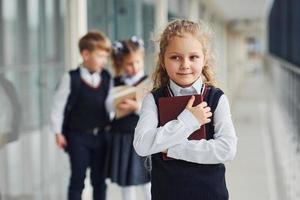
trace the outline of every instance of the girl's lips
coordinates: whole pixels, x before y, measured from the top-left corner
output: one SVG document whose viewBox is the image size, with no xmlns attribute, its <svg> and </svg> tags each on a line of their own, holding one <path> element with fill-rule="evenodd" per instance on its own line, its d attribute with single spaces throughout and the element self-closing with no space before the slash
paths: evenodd
<svg viewBox="0 0 300 200">
<path fill-rule="evenodd" d="M 183 76 L 187 75 L 191 75 L 193 73 L 176 73 L 179 75 Z"/>
</svg>

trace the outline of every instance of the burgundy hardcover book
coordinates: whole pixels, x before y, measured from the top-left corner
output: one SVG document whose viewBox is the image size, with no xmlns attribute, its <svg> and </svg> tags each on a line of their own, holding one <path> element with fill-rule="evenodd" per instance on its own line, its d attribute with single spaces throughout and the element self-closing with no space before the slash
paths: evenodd
<svg viewBox="0 0 300 200">
<path fill-rule="evenodd" d="M 191 97 L 191 95 L 189 96 L 183 96 L 167 97 L 163 97 L 159 98 L 159 110 L 160 126 L 162 126 L 168 122 L 177 118 L 177 117 L 185 108 L 188 102 Z M 206 137 L 206 131 L 205 126 L 201 126 L 201 128 L 192 133 L 188 138 L 190 140 L 196 140 L 205 139 Z M 203 96 L 201 95 L 193 95 L 195 96 L 195 100 L 193 106 L 195 106 L 199 104 L 203 101 Z M 172 158 L 168 158 L 164 152 L 163 155 L 163 159 L 165 160 L 169 160 Z"/>
</svg>

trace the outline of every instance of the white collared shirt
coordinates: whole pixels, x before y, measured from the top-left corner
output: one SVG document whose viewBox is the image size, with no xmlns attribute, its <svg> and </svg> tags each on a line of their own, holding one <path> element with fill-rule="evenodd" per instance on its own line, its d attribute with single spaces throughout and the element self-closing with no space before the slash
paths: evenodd
<svg viewBox="0 0 300 200">
<path fill-rule="evenodd" d="M 68 97 L 70 93 L 70 85 L 71 81 L 69 73 L 65 73 L 63 76 L 58 88 L 54 96 L 52 108 L 51 113 L 51 126 L 52 132 L 57 133 L 62 133 L 62 125 L 64 116 L 64 112 Z M 80 65 L 80 75 L 83 80 L 92 87 L 97 88 L 101 83 L 101 77 L 99 72 L 96 72 L 92 74 L 84 67 Z M 105 105 L 107 110 L 110 114 L 111 118 L 113 115 L 113 109 L 111 93 L 110 94 L 111 89 L 110 91 L 109 89 L 109 93 L 105 101 Z M 111 80 L 110 87 L 112 87 L 112 82 Z"/>
<path fill-rule="evenodd" d="M 122 78 L 125 84 L 128 85 L 132 86 L 133 85 L 136 83 L 145 75 L 143 70 L 142 70 L 135 75 L 131 77 L 127 76 L 123 76 Z"/>
<path fill-rule="evenodd" d="M 189 87 L 183 88 L 179 86 L 174 82 L 171 79 L 170 82 L 170 87 L 175 97 L 176 96 L 180 96 L 196 94 L 200 94 L 202 86 L 202 79 L 200 78 L 198 78 L 196 82 L 191 86 Z"/>
<path fill-rule="evenodd" d="M 187 140 L 188 136 L 196 130 L 200 128 L 201 125 L 191 112 L 186 109 L 174 120 L 167 123 L 163 126 L 158 127 L 157 108 L 153 95 L 150 92 L 143 100 L 140 116 L 135 132 L 133 145 L 137 153 L 141 156 L 146 156 L 167 150 L 167 156 L 173 158 L 201 164 L 216 164 L 225 162 L 233 159 L 236 153 L 237 139 L 232 121 L 228 99 L 224 93 L 220 98 L 217 106 L 213 115 L 214 119 L 214 139 L 206 140 Z M 170 81 L 170 87 L 175 96 L 185 95 L 187 94 L 181 94 L 181 90 L 188 90 L 194 94 L 199 94 L 202 86 L 202 81 L 200 77 L 190 88 L 182 88 L 172 81 Z"/>
<path fill-rule="evenodd" d="M 80 74 L 81 78 L 91 86 L 95 88 L 97 88 L 99 86 L 101 81 L 101 77 L 99 72 L 95 72 L 91 74 L 88 70 L 88 69 L 82 66 L 80 66 Z"/>
</svg>

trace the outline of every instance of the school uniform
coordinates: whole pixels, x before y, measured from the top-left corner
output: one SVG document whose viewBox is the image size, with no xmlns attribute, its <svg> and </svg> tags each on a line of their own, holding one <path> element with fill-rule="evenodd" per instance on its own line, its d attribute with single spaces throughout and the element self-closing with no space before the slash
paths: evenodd
<svg viewBox="0 0 300 200">
<path fill-rule="evenodd" d="M 91 74 L 85 67 L 82 66 L 74 70 L 72 70 L 67 74 L 65 74 L 54 98 L 54 103 L 51 117 L 54 131 L 56 133 L 63 133 L 67 140 L 67 146 L 66 150 L 70 158 L 71 172 L 71 176 L 68 191 L 68 199 L 73 200 L 81 199 L 81 194 L 84 187 L 84 182 L 86 170 L 89 166 L 91 170 L 91 181 L 93 188 L 93 194 L 94 200 L 104 200 L 106 195 L 105 175 L 104 170 L 107 151 L 107 136 L 104 130 L 109 121 L 109 112 L 112 110 L 110 92 L 111 80 L 109 73 L 105 70 Z"/>
<path fill-rule="evenodd" d="M 139 118 L 137 111 L 119 119 L 114 119 L 111 124 L 110 137 L 109 153 L 108 160 L 108 171 L 107 173 L 112 182 L 116 183 L 121 186 L 130 186 L 144 184 L 150 182 L 150 177 L 149 173 L 144 166 L 145 158 L 138 156 L 133 147 L 134 130 L 136 126 L 137 122 Z M 140 82 L 147 78 L 142 71 L 136 75 L 132 77 L 121 76 L 114 78 L 114 86 L 129 85 L 136 85 Z"/>
<path fill-rule="evenodd" d="M 186 109 L 178 116 L 176 120 L 172 120 L 161 127 L 158 126 L 159 122 L 157 102 L 160 97 L 168 96 L 167 88 L 161 88 L 148 95 L 144 98 L 139 121 L 135 131 L 134 146 L 138 154 L 144 156 L 151 155 L 152 160 L 151 183 L 152 184 L 151 193 L 153 200 L 180 200 L 184 199 L 219 200 L 228 200 L 228 193 L 225 180 L 225 168 L 223 163 L 233 159 L 235 155 L 237 139 L 231 118 L 228 101 L 226 97 L 219 88 L 209 87 L 208 93 L 204 99 L 212 110 L 213 115 L 211 123 L 206 124 L 206 139 L 198 140 L 188 140 L 187 138 L 191 133 L 200 128 L 200 124 L 191 112 Z M 170 80 L 169 90 L 176 96 L 200 94 L 202 86 L 202 80 L 199 78 L 191 87 L 182 88 Z M 174 159 L 168 160 L 163 160 L 162 152 L 167 150 L 167 156 Z"/>
</svg>

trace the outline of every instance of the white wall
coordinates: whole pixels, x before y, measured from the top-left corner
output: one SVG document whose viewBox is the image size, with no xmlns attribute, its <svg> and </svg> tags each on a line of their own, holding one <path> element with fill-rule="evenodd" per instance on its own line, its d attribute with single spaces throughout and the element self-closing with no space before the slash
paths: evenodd
<svg viewBox="0 0 300 200">
<path fill-rule="evenodd" d="M 78 48 L 78 42 L 81 37 L 87 32 L 87 0 L 68 0 L 66 8 L 67 8 L 66 33 L 65 53 L 66 57 L 66 70 L 73 68 L 75 68 L 79 64 L 81 60 Z"/>
</svg>

